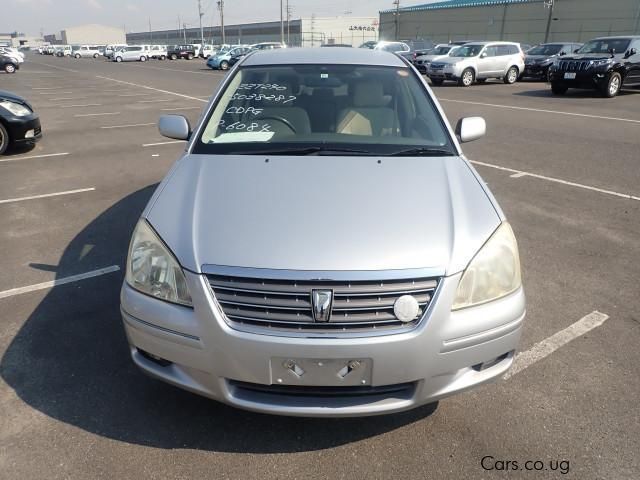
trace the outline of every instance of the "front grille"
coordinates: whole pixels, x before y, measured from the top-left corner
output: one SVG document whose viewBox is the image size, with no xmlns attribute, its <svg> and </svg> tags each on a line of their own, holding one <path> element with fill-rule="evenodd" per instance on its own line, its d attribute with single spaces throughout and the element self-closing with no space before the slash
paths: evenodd
<svg viewBox="0 0 640 480">
<path fill-rule="evenodd" d="M 440 69 L 444 68 L 445 64 L 443 63 L 431 63 L 431 67 L 434 69 Z"/>
<path fill-rule="evenodd" d="M 239 327 L 261 328 L 273 330 L 327 332 L 399 328 L 405 329 L 414 327 L 418 324 L 433 296 L 438 283 L 437 279 L 423 278 L 366 281 L 287 280 L 246 277 L 211 274 L 207 276 L 217 301 L 229 322 Z M 311 291 L 316 290 L 332 290 L 333 296 L 332 312 L 328 322 L 315 322 L 312 310 Z M 404 323 L 397 319 L 394 312 L 394 302 L 403 295 L 412 295 L 419 302 L 419 313 L 413 321 Z"/>
<path fill-rule="evenodd" d="M 575 72 L 585 71 L 590 68 L 591 64 L 589 61 L 561 61 L 558 65 L 558 71 Z"/>
<path fill-rule="evenodd" d="M 227 380 L 229 385 L 237 390 L 260 394 L 281 395 L 296 397 L 351 397 L 374 396 L 384 396 L 400 398 L 410 398 L 415 390 L 415 382 L 399 384 L 380 386 L 375 387 L 371 386 L 337 386 L 333 387 L 323 386 L 270 385 L 255 384 L 231 380 Z"/>
</svg>

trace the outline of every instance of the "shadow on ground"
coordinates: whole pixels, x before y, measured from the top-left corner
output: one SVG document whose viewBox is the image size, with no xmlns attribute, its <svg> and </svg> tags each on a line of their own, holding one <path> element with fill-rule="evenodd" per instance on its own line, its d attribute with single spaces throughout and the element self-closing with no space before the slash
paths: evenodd
<svg viewBox="0 0 640 480">
<path fill-rule="evenodd" d="M 397 429 L 432 414 L 436 407 L 428 406 L 410 412 L 382 417 L 353 419 L 305 419 L 269 416 L 240 411 L 180 390 L 144 376 L 131 362 L 119 313 L 119 291 L 123 275 L 116 273 L 52 289 L 33 312 L 10 344 L 0 363 L 0 375 L 25 403 L 52 418 L 98 435 L 124 442 L 169 449 L 184 448 L 229 452 L 267 453 L 319 450 L 349 443 Z M 66 249 L 55 274 L 58 278 L 115 264 L 124 266 L 126 250 L 134 225 L 156 186 L 152 185 L 126 197 L 101 214 L 76 236 Z M 87 253 L 87 245 L 97 245 Z"/>
</svg>

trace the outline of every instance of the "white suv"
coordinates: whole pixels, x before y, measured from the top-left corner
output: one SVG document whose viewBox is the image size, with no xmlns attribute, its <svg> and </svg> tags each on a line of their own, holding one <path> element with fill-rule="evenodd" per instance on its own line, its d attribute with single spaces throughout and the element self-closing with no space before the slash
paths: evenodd
<svg viewBox="0 0 640 480">
<path fill-rule="evenodd" d="M 138 61 L 145 62 L 148 58 L 148 53 L 144 46 L 128 46 L 124 48 L 113 53 L 112 60 L 117 62 L 130 61 Z"/>
<path fill-rule="evenodd" d="M 79 49 L 75 50 L 74 55 L 75 59 L 84 58 L 97 58 L 100 56 L 100 52 L 97 46 L 82 45 Z"/>
<path fill-rule="evenodd" d="M 427 73 L 433 85 L 440 85 L 446 80 L 456 81 L 459 85 L 467 87 L 471 85 L 476 81 L 483 82 L 490 78 L 502 79 L 507 84 L 512 84 L 516 82 L 524 70 L 524 55 L 519 44 L 511 42 L 473 42 L 461 46 L 444 58 L 431 62 Z"/>
<path fill-rule="evenodd" d="M 151 45 L 149 51 L 149 57 L 155 59 L 161 60 L 165 60 L 167 57 L 167 49 L 166 45 Z"/>
</svg>

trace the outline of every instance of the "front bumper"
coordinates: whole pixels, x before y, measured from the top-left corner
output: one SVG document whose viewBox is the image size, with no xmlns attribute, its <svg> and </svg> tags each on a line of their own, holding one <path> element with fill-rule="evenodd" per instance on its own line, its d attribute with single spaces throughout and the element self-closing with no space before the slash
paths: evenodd
<svg viewBox="0 0 640 480">
<path fill-rule="evenodd" d="M 550 65 L 530 64 L 526 64 L 523 72 L 522 77 L 526 78 L 547 79 L 550 67 Z"/>
<path fill-rule="evenodd" d="M 609 79 L 610 74 L 611 73 L 605 70 L 601 71 L 574 72 L 558 71 L 551 69 L 549 75 L 549 80 L 553 83 L 560 83 L 565 85 L 570 88 L 596 89 L 606 85 Z M 573 76 L 572 74 L 576 75 L 572 78 L 567 78 Z"/>
<path fill-rule="evenodd" d="M 427 74 L 429 78 L 437 80 L 449 80 L 456 81 L 460 79 L 463 70 L 462 68 L 446 65 L 442 68 L 434 69 L 431 65 L 428 69 Z"/>
<path fill-rule="evenodd" d="M 145 373 L 179 387 L 243 409 L 274 414 L 301 416 L 361 416 L 398 412 L 436 401 L 499 377 L 511 366 L 521 333 L 525 310 L 525 299 L 522 288 L 499 301 L 451 313 L 451 306 L 461 274 L 443 279 L 423 321 L 413 330 L 401 334 L 334 338 L 329 336 L 291 337 L 241 332 L 233 329 L 226 323 L 204 276 L 185 272 L 194 303 L 193 309 L 163 302 L 135 291 L 125 283 L 121 292 L 121 310 L 133 360 Z M 333 395 L 297 394 L 295 387 L 318 387 L 293 379 L 286 379 L 292 388 L 268 389 L 276 383 L 273 361 L 282 358 L 300 360 L 366 359 L 371 366 L 369 391 L 352 396 L 353 389 L 341 387 Z M 409 387 L 390 391 L 384 387 L 400 385 Z"/>
<path fill-rule="evenodd" d="M 7 129 L 12 143 L 16 145 L 32 145 L 39 141 L 42 137 L 41 126 L 39 118 L 36 113 L 32 113 L 29 115 L 20 117 L 10 114 L 8 115 L 2 114 L 3 123 Z"/>
</svg>

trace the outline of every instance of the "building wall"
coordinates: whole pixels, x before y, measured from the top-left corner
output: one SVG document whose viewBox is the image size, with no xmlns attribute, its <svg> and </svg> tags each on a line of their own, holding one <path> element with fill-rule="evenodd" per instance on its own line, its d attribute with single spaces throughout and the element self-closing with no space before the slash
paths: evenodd
<svg viewBox="0 0 640 480">
<path fill-rule="evenodd" d="M 529 43 L 541 43 L 544 39 L 549 13 L 540 0 L 529 3 L 480 7 L 449 8 L 432 10 L 412 11 L 401 11 L 399 25 L 399 39 L 429 38 L 436 42 L 445 42 L 449 40 L 510 40 Z M 553 13 L 550 29 L 549 41 L 584 41 L 598 36 L 640 34 L 640 0 L 557 0 Z M 395 35 L 395 15 L 391 12 L 380 12 L 381 39 L 393 39 Z"/>
<path fill-rule="evenodd" d="M 92 24 L 72 27 L 66 29 L 61 32 L 62 44 L 72 45 L 75 44 L 95 44 L 99 45 L 114 44 L 122 44 L 126 42 L 125 33 L 123 29 L 100 25 Z"/>
<path fill-rule="evenodd" d="M 347 16 L 343 17 L 308 17 L 302 19 L 302 39 L 301 46 L 308 47 L 312 47 L 319 46 L 326 43 L 333 44 L 344 44 L 351 45 L 356 47 L 367 41 L 378 39 L 378 19 L 374 17 L 356 17 Z"/>
<path fill-rule="evenodd" d="M 225 44 L 252 44 L 264 42 L 281 42 L 281 32 L 280 21 L 276 22 L 266 22 L 225 26 Z M 185 43 L 185 36 L 187 44 L 202 42 L 200 28 L 187 28 L 186 30 L 180 29 L 146 32 L 127 33 L 127 44 L 162 44 L 171 45 Z M 300 44 L 300 38 L 301 20 L 290 20 L 289 27 L 289 42 L 287 42 L 287 30 L 285 22 L 285 43 L 296 46 Z M 220 26 L 210 27 L 203 27 L 205 43 L 222 44 L 222 34 Z"/>
</svg>

